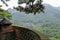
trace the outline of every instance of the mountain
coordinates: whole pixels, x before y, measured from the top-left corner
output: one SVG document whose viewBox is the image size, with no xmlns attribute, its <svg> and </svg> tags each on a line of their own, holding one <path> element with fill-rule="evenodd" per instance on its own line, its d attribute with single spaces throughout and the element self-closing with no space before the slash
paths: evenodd
<svg viewBox="0 0 60 40">
<path fill-rule="evenodd" d="M 57 10 L 59 9 L 48 4 L 44 4 L 45 8 L 44 12 L 45 10 L 45 13 L 38 13 L 35 15 L 31 13 L 32 14 L 25 14 L 24 12 L 20 12 L 13 9 L 8 9 L 8 10 L 12 15 L 12 21 L 13 21 L 15 25 L 17 25 L 21 27 L 24 27 L 35 30 L 36 31 L 41 32 L 45 34 L 50 38 L 48 39 L 55 40 L 60 40 L 60 10 Z"/>
<path fill-rule="evenodd" d="M 39 24 L 40 24 L 40 25 L 47 22 L 58 21 L 60 22 L 60 10 L 58 10 L 54 7 L 48 4 L 44 4 L 45 8 L 45 13 L 39 13 L 41 14 L 37 13 L 36 15 L 30 14 L 25 14 L 24 12 L 20 12 L 13 9 L 8 9 L 8 11 L 12 14 L 13 18 L 13 19 L 18 25 L 26 23 L 29 24 L 36 24 L 34 25 Z"/>
<path fill-rule="evenodd" d="M 60 7 L 55 8 L 60 11 Z"/>
<path fill-rule="evenodd" d="M 49 12 L 47 13 L 52 13 L 55 17 L 60 19 L 60 10 L 57 9 L 57 8 L 47 4 L 43 4 L 45 5 L 45 9 L 46 13 Z"/>
</svg>

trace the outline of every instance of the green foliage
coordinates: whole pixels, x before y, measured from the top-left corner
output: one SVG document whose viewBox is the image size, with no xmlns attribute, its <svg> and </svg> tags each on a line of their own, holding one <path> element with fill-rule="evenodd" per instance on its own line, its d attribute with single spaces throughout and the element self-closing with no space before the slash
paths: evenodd
<svg viewBox="0 0 60 40">
<path fill-rule="evenodd" d="M 60 22 L 60 21 L 51 21 L 53 22 L 46 23 L 41 26 L 42 28 L 42 32 L 46 34 L 51 40 L 59 40 L 60 38 L 60 24 L 59 26 Z"/>
<path fill-rule="evenodd" d="M 48 35 L 49 39 L 54 40 L 59 40 L 60 38 L 60 20 L 56 21 L 58 20 L 53 20 L 55 21 L 45 22 L 41 25 L 39 24 L 40 25 L 35 25 L 32 23 L 28 23 L 20 22 L 20 24 L 16 24 L 22 27 L 24 27 L 34 30 L 39 32 L 37 33 L 44 33 L 47 37 Z M 35 22 L 37 21 L 36 19 Z M 33 21 L 32 20 L 32 22 L 33 22 Z"/>
<path fill-rule="evenodd" d="M 0 9 L 0 19 L 6 17 L 9 19 L 12 19 L 12 15 L 6 10 L 4 10 Z"/>
</svg>

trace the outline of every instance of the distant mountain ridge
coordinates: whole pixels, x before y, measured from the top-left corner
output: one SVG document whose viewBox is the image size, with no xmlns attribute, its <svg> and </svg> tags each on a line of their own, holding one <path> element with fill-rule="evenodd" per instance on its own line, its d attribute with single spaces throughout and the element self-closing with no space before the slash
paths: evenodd
<svg viewBox="0 0 60 40">
<path fill-rule="evenodd" d="M 60 11 L 60 6 L 56 8 L 56 9 Z"/>
<path fill-rule="evenodd" d="M 30 14 L 25 14 L 24 12 L 20 12 L 13 9 L 8 9 L 8 11 L 12 14 L 13 18 L 13 19 L 18 25 L 22 23 L 37 24 L 41 24 L 46 22 L 59 21 L 60 19 L 60 10 L 58 10 L 54 7 L 50 5 L 46 4 L 44 4 L 45 8 L 45 13 L 41 13 L 39 14 L 37 13 L 36 15 Z"/>
<path fill-rule="evenodd" d="M 8 11 L 12 14 L 12 18 L 14 22 L 14 24 L 21 27 L 25 27 L 39 32 L 46 34 L 49 38 L 49 39 L 54 40 L 60 40 L 60 11 L 58 6 L 58 8 L 56 7 L 50 6 L 52 5 L 44 4 L 45 8 L 45 13 L 39 13 L 41 14 L 37 13 L 36 15 L 31 14 L 33 13 L 29 14 L 25 14 L 24 12 L 20 12 L 13 9 L 8 9 Z M 41 35 L 41 34 L 40 33 L 40 35 Z"/>
</svg>

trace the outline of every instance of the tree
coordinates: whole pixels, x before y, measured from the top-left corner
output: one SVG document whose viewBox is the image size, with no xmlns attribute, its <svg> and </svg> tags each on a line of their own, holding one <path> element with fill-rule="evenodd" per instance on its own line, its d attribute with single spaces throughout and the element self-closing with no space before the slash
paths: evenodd
<svg viewBox="0 0 60 40">
<path fill-rule="evenodd" d="M 5 18 L 5 17 L 9 19 L 12 19 L 12 15 L 6 10 L 0 9 L 0 19 Z"/>
<path fill-rule="evenodd" d="M 4 1 L 4 0 L 2 0 L 0 1 L 4 3 L 2 4 L 5 4 L 7 7 L 8 5 L 5 1 L 9 1 L 7 0 Z"/>
<path fill-rule="evenodd" d="M 18 0 L 18 7 L 12 7 L 15 9 L 21 12 L 32 13 L 37 14 L 35 13 L 39 12 L 37 13 L 44 12 L 44 7 L 42 3 L 42 0 Z M 1 2 L 2 2 L 7 6 L 9 5 L 5 2 L 7 1 L 7 2 L 11 0 L 1 0 Z M 25 8 L 20 5 L 22 4 L 25 3 L 26 4 Z M 35 3 L 35 1 L 36 1 L 36 2 Z"/>
<path fill-rule="evenodd" d="M 0 8 L 0 19 L 5 18 L 7 18 L 11 20 L 12 18 L 12 16 L 8 11 L 1 8 Z M 7 6 L 9 5 L 7 4 L 6 4 L 4 0 L 0 0 Z M 2 5 L 0 5 L 0 7 L 2 7 Z M 7 1 L 9 0 L 5 0 Z"/>
</svg>

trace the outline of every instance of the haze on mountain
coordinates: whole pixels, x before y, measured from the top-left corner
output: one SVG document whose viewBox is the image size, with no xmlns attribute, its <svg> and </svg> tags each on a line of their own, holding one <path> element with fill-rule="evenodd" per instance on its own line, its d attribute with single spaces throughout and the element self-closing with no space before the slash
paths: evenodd
<svg viewBox="0 0 60 40">
<path fill-rule="evenodd" d="M 60 21 L 60 10 L 59 10 L 52 6 L 48 4 L 44 4 L 45 8 L 45 13 L 38 13 L 35 15 L 31 13 L 29 14 L 27 14 L 23 12 L 16 11 L 15 9 L 10 9 L 9 7 L 8 11 L 12 14 L 13 18 L 13 22 L 14 20 L 19 26 L 22 22 L 23 25 L 24 23 L 27 24 L 25 23 L 32 24 L 36 24 L 34 25 L 39 24 L 40 25 L 47 22 L 58 21 L 60 22 L 59 19 Z"/>
<path fill-rule="evenodd" d="M 60 10 L 60 6 L 55 9 Z"/>
</svg>

